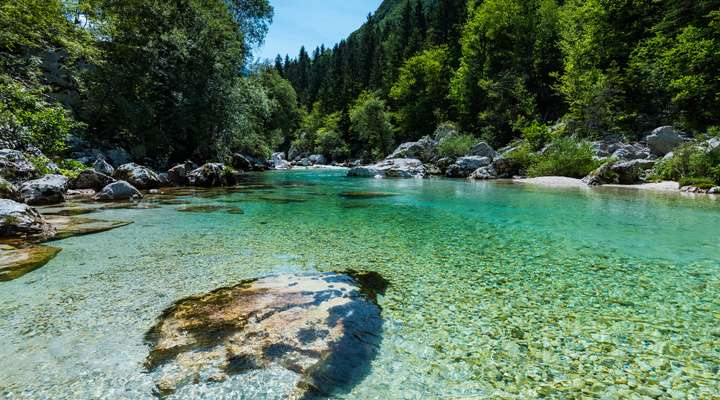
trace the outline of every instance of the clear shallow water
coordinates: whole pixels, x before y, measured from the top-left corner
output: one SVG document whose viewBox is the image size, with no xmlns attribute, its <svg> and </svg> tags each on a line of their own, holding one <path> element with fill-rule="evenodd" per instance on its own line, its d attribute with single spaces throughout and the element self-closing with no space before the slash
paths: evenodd
<svg viewBox="0 0 720 400">
<path fill-rule="evenodd" d="M 188 197 L 193 203 L 240 207 L 246 214 L 178 212 L 179 204 L 144 210 L 109 210 L 87 215 L 94 218 L 130 220 L 135 224 L 104 233 L 54 242 L 64 250 L 46 266 L 19 279 L 0 284 L 0 392 L 6 398 L 98 399 L 151 398 L 155 378 L 141 367 L 148 351 L 142 337 L 163 310 L 178 299 L 255 277 L 284 272 L 367 270 L 380 272 L 392 285 L 380 301 L 385 319 L 382 345 L 366 379 L 341 397 L 357 399 L 596 397 L 615 398 L 718 398 L 720 388 L 720 203 L 707 198 L 687 199 L 679 195 L 600 190 L 556 190 L 498 183 L 469 183 L 461 181 L 405 181 L 344 178 L 344 171 L 304 171 L 256 175 L 249 179 L 270 185 L 265 189 L 207 197 Z M 281 398 L 290 378 L 285 371 L 268 370 L 210 387 L 192 386 L 176 394 L 175 398 Z M 395 192 L 393 198 L 349 199 L 339 195 L 347 191 Z"/>
</svg>

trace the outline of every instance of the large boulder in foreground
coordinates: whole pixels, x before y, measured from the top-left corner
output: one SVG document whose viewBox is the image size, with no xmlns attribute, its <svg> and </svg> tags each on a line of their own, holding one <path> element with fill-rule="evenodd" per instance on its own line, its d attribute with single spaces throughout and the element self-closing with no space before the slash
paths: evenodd
<svg viewBox="0 0 720 400">
<path fill-rule="evenodd" d="M 114 176 L 117 180 L 125 181 L 140 189 L 154 189 L 162 186 L 162 181 L 158 174 L 146 167 L 133 163 L 130 163 L 122 165 L 116 169 Z"/>
<path fill-rule="evenodd" d="M 381 177 L 404 178 L 424 178 L 427 172 L 425 167 L 421 161 L 417 159 L 388 159 L 372 165 L 355 167 L 348 172 L 348 176 L 359 177 Z"/>
<path fill-rule="evenodd" d="M 142 193 L 139 190 L 129 183 L 125 181 L 117 181 L 110 184 L 103 188 L 100 192 L 93 196 L 93 200 L 98 201 L 115 201 L 124 200 L 139 199 L 143 197 Z"/>
<path fill-rule="evenodd" d="M 264 398 L 272 392 L 279 398 L 300 398 L 304 396 L 331 397 L 349 389 L 364 378 L 379 347 L 382 327 L 381 309 L 376 303 L 376 295 L 383 292 L 387 283 L 375 273 L 349 275 L 333 273 L 307 275 L 280 275 L 245 282 L 235 286 L 180 300 L 162 314 L 159 321 L 145 336 L 151 350 L 145 364 L 156 383 L 158 393 L 162 395 L 192 393 L 192 385 L 201 385 L 233 379 L 238 389 L 247 388 L 254 393 L 235 393 L 238 398 Z M 274 379 L 255 381 L 253 371 L 260 373 L 273 371 Z"/>
<path fill-rule="evenodd" d="M 646 137 L 646 141 L 652 153 L 658 156 L 663 156 L 673 151 L 673 150 L 684 142 L 683 133 L 671 126 L 666 126 L 655 129 L 649 136 Z"/>
<path fill-rule="evenodd" d="M 20 197 L 23 202 L 32 205 L 41 205 L 61 203 L 65 201 L 64 195 L 68 188 L 69 179 L 62 175 L 46 175 L 41 178 L 25 182 L 20 187 Z"/>
<path fill-rule="evenodd" d="M 236 183 L 240 172 L 228 167 L 221 163 L 208 163 L 190 172 L 187 177 L 190 185 L 202 187 L 217 187 L 221 186 L 232 185 Z"/>
<path fill-rule="evenodd" d="M 404 143 L 397 147 L 393 153 L 389 155 L 386 159 L 417 159 L 428 164 L 435 156 L 435 151 L 438 143 L 427 135 L 416 142 L 410 142 Z"/>
<path fill-rule="evenodd" d="M 15 183 L 32 179 L 38 177 L 39 174 L 37 170 L 34 166 L 20 151 L 7 149 L 2 149 L 0 152 L 0 177 Z"/>
<path fill-rule="evenodd" d="M 492 162 L 491 158 L 476 156 L 459 157 L 455 162 L 455 163 L 448 167 L 446 173 L 446 177 L 459 178 L 468 178 L 473 172 L 482 167 L 490 166 Z"/>
<path fill-rule="evenodd" d="M 39 212 L 30 206 L 7 199 L 0 199 L 0 237 L 5 238 L 14 238 L 38 240 L 44 240 L 53 237 L 56 233 L 54 228 L 41 216 Z"/>
<path fill-rule="evenodd" d="M 70 182 L 70 187 L 77 190 L 90 189 L 97 191 L 101 190 L 108 185 L 116 181 L 115 179 L 94 169 L 88 169 L 79 173 L 77 177 Z"/>
</svg>

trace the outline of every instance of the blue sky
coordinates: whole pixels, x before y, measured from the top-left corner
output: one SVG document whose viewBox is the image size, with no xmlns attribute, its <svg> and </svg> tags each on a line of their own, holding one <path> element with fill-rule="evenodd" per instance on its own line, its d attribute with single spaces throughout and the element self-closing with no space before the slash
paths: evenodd
<svg viewBox="0 0 720 400">
<path fill-rule="evenodd" d="M 361 26 L 366 19 L 368 13 L 375 11 L 383 0 L 271 0 L 275 13 L 273 21 L 263 47 L 254 51 L 254 57 L 262 59 L 267 58 L 273 60 L 277 54 L 295 56 L 303 44 L 309 51 L 322 44 L 330 47 Z"/>
</svg>

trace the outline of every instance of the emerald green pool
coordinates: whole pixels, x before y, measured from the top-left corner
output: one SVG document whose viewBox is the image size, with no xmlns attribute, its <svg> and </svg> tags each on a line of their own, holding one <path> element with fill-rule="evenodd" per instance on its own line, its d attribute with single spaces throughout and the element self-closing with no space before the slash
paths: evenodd
<svg viewBox="0 0 720 400">
<path fill-rule="evenodd" d="M 54 242 L 64 250 L 46 266 L 11 282 L 0 283 L 0 397 L 10 399 L 153 399 L 153 376 L 141 366 L 149 350 L 142 338 L 165 308 L 179 299 L 255 277 L 287 272 L 365 270 L 378 272 L 391 283 L 380 303 L 385 321 L 380 348 L 365 379 L 340 397 L 351 399 L 498 398 L 644 398 L 713 399 L 720 397 L 720 201 L 700 197 L 606 189 L 551 189 L 504 183 L 475 183 L 447 180 L 390 180 L 345 178 L 345 171 L 312 170 L 251 175 L 244 190 L 202 192 L 178 197 L 195 205 L 231 206 L 232 213 L 213 206 L 201 212 L 178 212 L 187 205 L 158 203 L 161 208 L 104 210 L 89 217 L 134 221 L 131 225 L 108 232 Z M 285 399 L 288 376 L 270 371 L 212 385 L 196 385 L 169 398 Z M 346 192 L 382 192 L 385 196 L 348 196 Z"/>
</svg>

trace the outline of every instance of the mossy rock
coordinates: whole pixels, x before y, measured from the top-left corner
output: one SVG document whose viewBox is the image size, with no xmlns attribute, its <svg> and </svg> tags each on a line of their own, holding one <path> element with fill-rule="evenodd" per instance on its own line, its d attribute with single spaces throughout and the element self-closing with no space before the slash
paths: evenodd
<svg viewBox="0 0 720 400">
<path fill-rule="evenodd" d="M 63 239 L 75 236 L 79 236 L 103 232 L 129 225 L 133 222 L 94 219 L 68 216 L 48 216 L 47 221 L 56 228 L 57 232 L 55 240 Z"/>
<path fill-rule="evenodd" d="M 0 248 L 0 281 L 8 281 L 16 279 L 24 275 L 45 265 L 57 255 L 61 250 L 60 248 L 45 246 L 32 246 L 21 248 L 15 248 L 5 245 Z"/>
<path fill-rule="evenodd" d="M 398 196 L 394 193 L 384 192 L 370 192 L 358 191 L 356 192 L 346 192 L 340 193 L 340 196 L 347 199 L 365 199 L 380 198 Z"/>
</svg>

